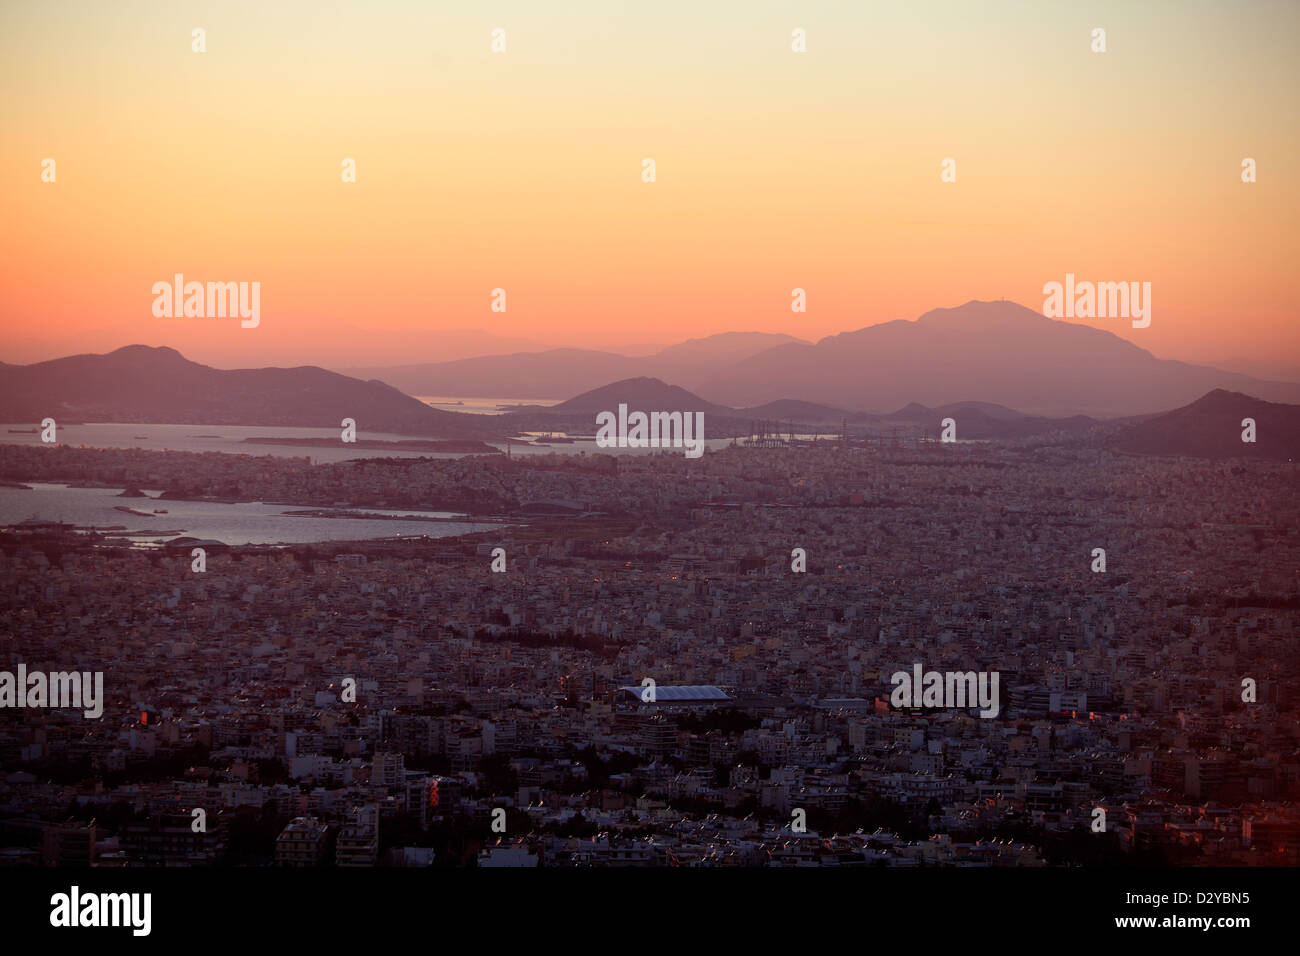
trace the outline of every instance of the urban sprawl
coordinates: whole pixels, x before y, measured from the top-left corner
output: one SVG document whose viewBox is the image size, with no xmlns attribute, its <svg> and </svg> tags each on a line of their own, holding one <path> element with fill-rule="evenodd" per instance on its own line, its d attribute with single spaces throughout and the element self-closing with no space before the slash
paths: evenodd
<svg viewBox="0 0 1300 956">
<path fill-rule="evenodd" d="M 0 530 L 4 672 L 103 673 L 97 718 L 73 708 L 0 707 L 0 863 L 12 865 L 557 866 L 742 866 L 1295 865 L 1300 862 L 1300 744 L 1296 639 L 1300 605 L 1300 497 L 1294 464 L 1136 457 L 1046 438 L 971 445 L 826 442 L 638 455 L 586 454 L 367 459 L 332 465 L 285 457 L 0 445 L 0 479 L 162 491 L 163 497 L 292 503 L 337 511 L 444 509 L 495 522 L 493 530 L 457 537 L 227 547 L 213 540 L 142 544 L 106 532 L 35 519 Z M 932 671 L 992 675 L 997 706 L 894 706 L 892 674 Z"/>
</svg>

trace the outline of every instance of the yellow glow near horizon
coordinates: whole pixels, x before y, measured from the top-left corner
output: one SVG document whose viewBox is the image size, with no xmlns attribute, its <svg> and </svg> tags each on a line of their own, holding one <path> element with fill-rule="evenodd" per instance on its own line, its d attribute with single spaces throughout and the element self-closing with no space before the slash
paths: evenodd
<svg viewBox="0 0 1300 956">
<path fill-rule="evenodd" d="M 1096 3 L 1083 10 L 1025 2 L 971 4 L 954 0 L 878 8 L 852 3 L 570 4 L 563 10 L 517 1 L 446 10 L 427 3 L 91 3 L 10 4 L 0 14 L 0 150 L 4 361 L 26 361 L 135 343 L 171 345 L 215 365 L 266 365 L 267 343 L 300 343 L 304 362 L 347 365 L 346 329 L 475 329 L 550 346 L 656 343 L 734 330 L 781 331 L 811 339 L 970 300 L 1006 297 L 1039 310 L 1043 284 L 1073 272 L 1082 280 L 1152 282 L 1153 324 L 1091 321 L 1161 356 L 1203 361 L 1240 357 L 1300 364 L 1297 175 L 1300 68 L 1290 48 L 1300 23 L 1296 4 Z M 260 328 L 151 316 L 151 284 L 180 272 L 193 279 L 261 281 Z M 807 289 L 808 313 L 790 313 L 791 288 Z M 488 310 L 494 287 L 508 289 L 508 312 Z M 1240 162 L 1255 157 L 1259 182 L 1241 183 Z M 790 52 L 792 28 L 806 29 L 808 53 Z M 1107 53 L 1090 52 L 1090 30 L 1107 30 Z M 641 158 L 656 159 L 657 182 L 641 183 Z M 492 28 L 507 30 L 507 52 L 490 52 Z M 57 182 L 40 182 L 42 158 L 57 160 Z M 357 183 L 340 182 L 343 158 L 356 158 Z M 437 361 L 441 355 L 399 352 L 389 362 Z M 207 53 L 191 52 L 192 28 L 206 29 Z M 939 181 L 944 157 L 956 159 L 957 182 Z"/>
</svg>

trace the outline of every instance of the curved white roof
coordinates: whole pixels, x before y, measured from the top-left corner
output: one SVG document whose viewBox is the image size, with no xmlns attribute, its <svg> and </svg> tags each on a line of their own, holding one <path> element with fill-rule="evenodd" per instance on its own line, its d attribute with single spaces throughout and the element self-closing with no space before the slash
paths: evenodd
<svg viewBox="0 0 1300 956">
<path fill-rule="evenodd" d="M 654 690 L 655 702 L 699 700 L 730 700 L 731 698 L 716 686 L 710 685 L 657 685 Z M 624 686 L 619 689 L 635 694 L 639 697 L 646 688 L 639 686 Z"/>
</svg>

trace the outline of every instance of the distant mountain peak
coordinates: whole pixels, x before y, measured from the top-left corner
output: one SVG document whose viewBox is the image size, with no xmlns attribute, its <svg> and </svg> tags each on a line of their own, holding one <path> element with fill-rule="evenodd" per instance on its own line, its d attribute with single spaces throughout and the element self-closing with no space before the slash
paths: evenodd
<svg viewBox="0 0 1300 956">
<path fill-rule="evenodd" d="M 1240 392 L 1221 388 L 1216 388 L 1184 407 L 1185 411 L 1207 414 L 1251 415 L 1257 410 L 1291 408 L 1296 406 L 1285 403 L 1275 403 Z"/>
<path fill-rule="evenodd" d="M 1116 435 L 1111 441 L 1112 447 L 1128 452 L 1164 455 L 1180 455 L 1217 459 L 1240 458 L 1265 458 L 1277 460 L 1293 460 L 1300 456 L 1300 405 L 1270 402 L 1231 390 L 1216 388 L 1189 404 L 1162 414 L 1147 417 Z M 1246 418 L 1254 419 L 1258 430 L 1255 442 L 1242 441 L 1242 421 Z"/>
<path fill-rule="evenodd" d="M 364 429 L 440 438 L 495 437 L 502 427 L 483 416 L 464 415 L 433 408 L 383 383 L 366 382 L 314 367 L 219 370 L 188 360 L 173 348 L 137 345 L 123 347 L 107 354 L 85 354 L 0 369 L 0 413 L 8 422 L 39 421 L 52 411 L 63 418 L 107 422 L 336 427 L 343 417 L 353 417 Z"/>
<path fill-rule="evenodd" d="M 175 349 L 167 346 L 149 346 L 141 344 L 132 344 L 117 349 L 106 354 L 123 356 L 142 355 L 183 359 L 183 355 Z"/>
<path fill-rule="evenodd" d="M 783 333 L 750 332 L 730 331 L 691 339 L 663 348 L 653 356 L 660 360 L 674 358 L 681 360 L 693 357 L 697 359 L 722 358 L 734 361 L 776 347 L 793 344 L 808 345 L 808 341 Z"/>
<path fill-rule="evenodd" d="M 916 402 L 912 402 L 892 413 L 883 416 L 889 419 L 908 419 L 916 417 L 930 417 L 933 413 L 931 409 Z"/>
<path fill-rule="evenodd" d="M 1000 299 L 996 300 L 971 300 L 959 306 L 933 309 L 924 313 L 915 320 L 917 324 L 949 327 L 982 325 L 997 327 L 1012 323 L 1047 323 L 1052 321 L 1036 311 L 1011 300 Z"/>
<path fill-rule="evenodd" d="M 583 413 L 616 409 L 619 404 L 627 404 L 632 410 L 689 411 L 704 411 L 715 414 L 733 411 L 706 401 L 679 386 L 666 383 L 655 377 L 639 376 L 618 381 L 587 391 L 568 400 L 551 407 L 548 411 L 555 414 Z"/>
<path fill-rule="evenodd" d="M 1204 403 L 1214 402 L 1237 401 L 1257 401 L 1252 397 L 1240 392 L 1230 390 L 1221 388 L 1214 388 L 1192 404 L 1197 405 Z"/>
</svg>

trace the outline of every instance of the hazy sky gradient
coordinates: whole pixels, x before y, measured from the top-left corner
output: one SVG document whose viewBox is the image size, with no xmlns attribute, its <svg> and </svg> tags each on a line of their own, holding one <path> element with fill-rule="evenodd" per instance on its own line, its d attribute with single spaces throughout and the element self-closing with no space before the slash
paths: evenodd
<svg viewBox="0 0 1300 956">
<path fill-rule="evenodd" d="M 135 343 L 174 345 L 194 358 L 223 365 L 262 366 L 276 343 L 301 342 L 303 363 L 348 364 L 344 328 L 474 329 L 549 345 L 620 346 L 738 330 L 783 331 L 811 339 L 970 300 L 1006 297 L 1040 310 L 1043 284 L 1073 271 L 1080 279 L 1153 283 L 1153 323 L 1145 330 L 1112 318 L 1092 321 L 1162 356 L 1204 361 L 1237 356 L 1300 365 L 1297 175 L 1300 5 L 1293 3 L 790 2 L 518 3 L 101 2 L 7 4 L 0 13 L 0 168 L 2 360 L 26 361 Z M 180 271 L 189 279 L 261 281 L 262 326 L 242 330 L 237 320 L 153 318 L 151 285 Z M 437 361 L 445 355 L 395 350 L 391 362 Z M 790 313 L 790 290 L 807 289 L 808 314 Z M 508 52 L 490 53 L 491 28 L 507 29 Z M 489 311 L 492 288 L 507 289 L 508 313 Z M 1090 52 L 1090 30 L 1106 28 L 1108 53 Z M 1259 182 L 1241 183 L 1240 161 L 1257 159 Z M 40 182 L 40 161 L 56 158 L 58 183 Z M 356 158 L 358 183 L 340 182 L 342 158 Z M 957 183 L 939 181 L 942 158 L 957 159 Z M 792 28 L 807 30 L 808 53 L 790 52 Z M 207 53 L 190 52 L 193 27 L 207 29 Z M 656 159 L 658 182 L 641 183 L 641 159 Z"/>
</svg>

